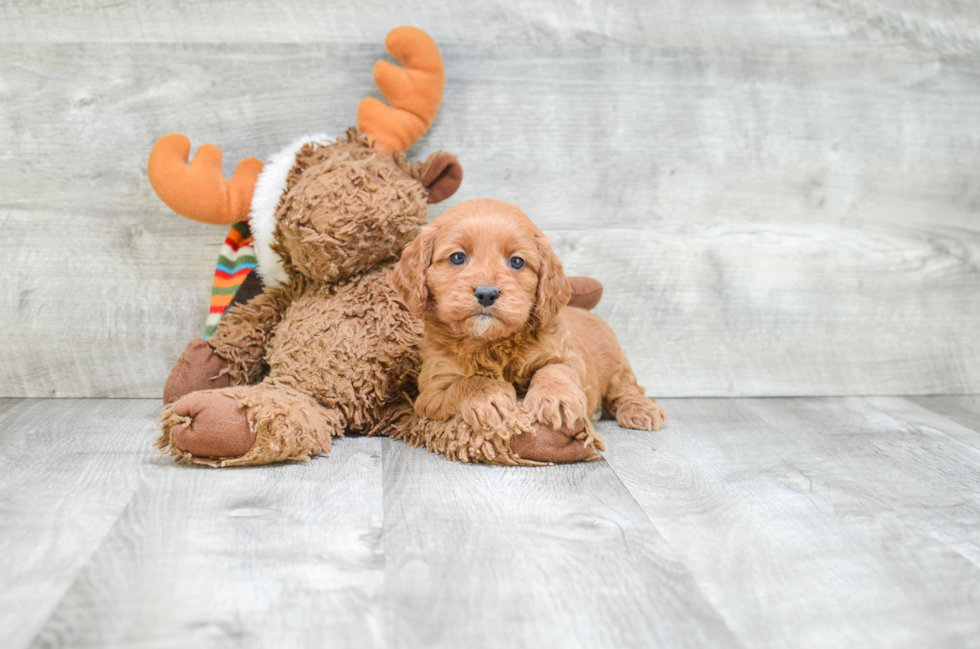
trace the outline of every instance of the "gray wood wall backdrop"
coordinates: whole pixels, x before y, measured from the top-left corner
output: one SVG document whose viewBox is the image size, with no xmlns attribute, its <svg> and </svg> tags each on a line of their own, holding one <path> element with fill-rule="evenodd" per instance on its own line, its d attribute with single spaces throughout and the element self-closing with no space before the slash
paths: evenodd
<svg viewBox="0 0 980 649">
<path fill-rule="evenodd" d="M 266 157 L 304 132 L 340 133 L 354 121 L 358 99 L 377 92 L 369 74 L 389 28 L 410 23 L 428 30 L 442 47 L 448 74 L 446 98 L 435 127 L 413 151 L 420 156 L 440 147 L 458 154 L 467 172 L 458 200 L 490 195 L 521 205 L 552 237 L 570 272 L 598 277 L 608 289 L 598 312 L 614 325 L 651 395 L 959 394 L 980 388 L 980 4 L 963 0 L 618 1 L 332 2 L 229 0 L 206 2 L 47 2 L 4 0 L 0 5 L 0 396 L 157 396 L 171 365 L 188 339 L 202 332 L 213 266 L 225 230 L 177 218 L 155 197 L 145 177 L 146 154 L 157 137 L 172 130 L 223 147 L 227 174 L 244 155 Z"/>
</svg>

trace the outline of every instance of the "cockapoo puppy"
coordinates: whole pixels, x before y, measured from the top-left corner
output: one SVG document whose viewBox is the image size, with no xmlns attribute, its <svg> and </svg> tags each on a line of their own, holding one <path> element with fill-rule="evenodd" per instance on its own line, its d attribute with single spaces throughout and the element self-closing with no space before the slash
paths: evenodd
<svg viewBox="0 0 980 649">
<path fill-rule="evenodd" d="M 579 437 L 601 405 L 622 427 L 657 431 L 666 419 L 664 411 L 643 392 L 611 328 L 596 316 L 584 310 L 566 306 L 572 291 L 548 239 L 519 208 L 496 199 L 479 199 L 461 203 L 431 222 L 404 251 L 392 279 L 405 304 L 425 321 L 416 411 L 429 419 L 444 420 L 458 414 L 474 429 L 499 427 L 507 411 L 521 406 L 540 421 Z"/>
</svg>

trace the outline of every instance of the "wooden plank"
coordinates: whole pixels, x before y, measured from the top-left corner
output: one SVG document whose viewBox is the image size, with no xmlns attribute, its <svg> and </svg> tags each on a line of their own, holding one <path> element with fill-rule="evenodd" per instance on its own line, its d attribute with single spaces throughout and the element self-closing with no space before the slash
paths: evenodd
<svg viewBox="0 0 980 649">
<path fill-rule="evenodd" d="M 602 430 L 610 450 L 604 456 L 745 646 L 958 646 L 972 644 L 980 631 L 976 585 L 980 574 L 977 549 L 980 527 L 980 454 L 948 437 L 902 420 L 901 401 L 849 399 L 677 400 L 664 404 L 671 417 L 668 428 L 657 434 L 635 433 L 604 422 Z M 957 425 L 934 416 L 931 424 L 945 428 Z"/>
<path fill-rule="evenodd" d="M 914 518 L 935 537 L 980 567 L 980 480 L 976 468 L 980 463 L 980 430 L 971 429 L 905 399 L 893 397 L 874 397 L 866 399 L 867 403 L 901 424 L 904 434 L 911 438 L 921 437 L 929 441 L 921 445 L 924 449 L 903 449 L 908 456 L 902 458 L 902 471 L 915 477 L 904 491 L 892 490 L 890 505 L 907 517 Z M 926 491 L 924 497 L 918 490 Z M 936 471 L 943 476 L 935 477 Z"/>
<path fill-rule="evenodd" d="M 980 323 L 980 272 L 969 260 L 980 254 L 974 181 L 980 171 L 980 94 L 972 60 L 929 51 L 871 46 L 725 51 L 542 42 L 508 47 L 446 45 L 449 88 L 439 121 L 417 149 L 423 155 L 441 146 L 458 153 L 468 172 L 459 200 L 490 194 L 520 204 L 555 240 L 569 271 L 597 276 L 608 290 L 599 311 L 619 332 L 642 380 L 655 395 L 736 395 L 954 393 L 980 390 L 980 344 L 970 334 Z M 357 99 L 374 91 L 369 73 L 378 45 L 333 43 L 302 45 L 0 45 L 0 130 L 5 136 L 0 202 L 8 260 L 0 269 L 1 396 L 155 396 L 187 340 L 202 331 L 212 268 L 224 231 L 174 217 L 153 195 L 145 178 L 145 157 L 156 136 L 173 129 L 224 146 L 227 174 L 245 154 L 267 155 L 302 132 L 340 132 L 353 120 Z"/>
<path fill-rule="evenodd" d="M 924 408 L 961 425 L 964 429 L 960 430 L 980 431 L 980 395 L 959 395 L 955 396 L 937 396 L 909 397 L 908 400 Z M 980 439 L 968 434 L 962 434 L 961 438 L 972 445 L 976 446 L 980 443 Z"/>
<path fill-rule="evenodd" d="M 383 645 L 381 613 L 378 608 L 383 587 L 381 439 L 354 438 L 337 441 L 330 457 L 308 463 L 225 470 L 176 465 L 161 456 L 150 460 L 150 475 L 34 639 L 33 646 L 155 646 L 198 647 L 202 646 L 291 647 L 317 646 L 325 642 L 335 647 L 371 647 Z"/>
<path fill-rule="evenodd" d="M 0 408 L 0 592 L 0 646 L 13 649 L 25 646 L 44 622 L 132 497 L 153 452 L 150 445 L 155 437 L 155 416 L 159 406 L 157 401 L 117 400 L 26 400 L 18 403 L 6 400 Z"/>
<path fill-rule="evenodd" d="M 901 228 L 770 224 L 750 229 L 728 225 L 683 232 L 670 226 L 606 231 L 600 236 L 588 231 L 552 230 L 560 256 L 577 272 L 587 268 L 607 286 L 596 312 L 613 326 L 641 381 L 651 396 L 881 394 L 963 392 L 980 385 L 980 339 L 967 332 L 980 330 L 980 269 L 937 252 L 937 241 L 945 241 L 972 256 L 980 255 L 980 232 L 962 232 L 954 245 L 951 231 L 938 228 L 929 235 Z"/>
<path fill-rule="evenodd" d="M 695 14 L 678 6 L 662 12 L 651 6 L 627 1 L 606 3 L 589 0 L 570 7 L 557 2 L 533 2 L 521 7 L 497 0 L 476 2 L 466 6 L 452 3 L 433 4 L 411 0 L 395 6 L 379 0 L 367 0 L 354 7 L 338 3 L 320 3 L 249 1 L 234 3 L 227 0 L 196 5 L 176 5 L 162 1 L 79 5 L 70 9 L 40 6 L 27 1 L 13 0 L 0 9 L 0 42 L 297 42 L 362 42 L 381 43 L 389 30 L 403 23 L 420 26 L 438 38 L 440 43 L 526 43 L 549 39 L 652 41 L 654 33 L 675 38 L 678 30 L 690 38 L 694 28 L 684 20 Z M 715 1 L 716 8 L 723 10 L 725 4 Z"/>
<path fill-rule="evenodd" d="M 0 359 L 0 394 L 57 397 L 161 397 L 164 380 L 188 341 L 203 334 L 214 265 L 224 237 L 220 229 L 181 223 L 168 214 L 159 219 L 145 215 L 112 219 L 66 217 L 64 213 L 17 210 L 1 215 L 16 261 L 0 269 L 0 345 L 5 350 Z M 85 253 L 65 256 L 65 243 Z"/>
<path fill-rule="evenodd" d="M 384 526 L 386 627 L 392 647 L 494 647 L 503 642 L 512 647 L 544 647 L 739 646 L 736 640 L 707 603 L 685 569 L 604 462 L 530 469 L 462 465 L 391 440 L 384 440 L 385 521 Z"/>
<path fill-rule="evenodd" d="M 552 0 L 537 0 L 516 5 L 500 0 L 465 3 L 431 3 L 409 0 L 394 5 L 378 0 L 363 0 L 355 7 L 340 3 L 309 3 L 296 0 L 220 0 L 204 3 L 174 3 L 161 0 L 101 3 L 53 4 L 19 0 L 9 0 L 0 7 L 0 42 L 337 42 L 380 42 L 389 29 L 400 24 L 415 24 L 434 34 L 440 43 L 489 43 L 504 45 L 562 41 L 585 42 L 617 42 L 652 45 L 756 48 L 805 42 L 824 47 L 827 39 L 843 36 L 894 45 L 940 48 L 955 53 L 977 50 L 980 12 L 972 3 L 935 3 L 924 0 L 862 0 L 858 2 L 823 2 L 811 0 L 775 6 L 761 0 L 745 0 L 736 5 L 722 0 L 643 2 L 632 0 L 582 0 L 573 4 Z"/>
<path fill-rule="evenodd" d="M 18 405 L 23 401 L 22 399 L 6 398 L 0 398 L 0 416 L 2 416 L 5 412 Z"/>
</svg>

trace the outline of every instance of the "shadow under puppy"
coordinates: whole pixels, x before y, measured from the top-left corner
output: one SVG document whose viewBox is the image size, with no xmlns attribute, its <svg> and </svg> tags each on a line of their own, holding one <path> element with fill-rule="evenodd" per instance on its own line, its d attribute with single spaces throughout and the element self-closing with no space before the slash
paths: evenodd
<svg viewBox="0 0 980 649">
<path fill-rule="evenodd" d="M 601 405 L 622 427 L 657 431 L 666 419 L 664 411 L 643 392 L 611 328 L 589 311 L 567 306 L 572 291 L 548 239 L 519 208 L 495 199 L 478 199 L 460 203 L 430 223 L 404 251 L 392 279 L 405 304 L 424 320 L 417 413 L 432 420 L 446 420 L 457 414 L 474 429 L 499 428 L 516 407 L 574 438 L 594 440 L 597 448 L 604 448 L 590 421 Z M 534 449 L 520 450 L 518 437 L 511 442 L 522 458 L 533 459 Z"/>
</svg>

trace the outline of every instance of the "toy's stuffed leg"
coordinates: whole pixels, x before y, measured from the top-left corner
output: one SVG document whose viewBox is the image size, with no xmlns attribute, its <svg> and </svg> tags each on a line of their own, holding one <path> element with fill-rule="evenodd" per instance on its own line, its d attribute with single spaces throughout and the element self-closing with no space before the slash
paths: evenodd
<svg viewBox="0 0 980 649">
<path fill-rule="evenodd" d="M 207 342 L 200 338 L 195 338 L 189 343 L 171 371 L 164 388 L 164 404 L 171 403 L 186 395 L 200 390 L 225 388 L 230 385 L 229 376 L 225 370 L 228 364 L 216 354 Z"/>
<path fill-rule="evenodd" d="M 445 455 L 450 459 L 465 462 L 533 466 L 554 463 L 584 461 L 599 458 L 597 450 L 605 450 L 603 441 L 590 423 L 580 424 L 578 430 L 556 429 L 547 424 L 536 421 L 519 407 L 497 429 L 476 431 L 457 416 L 445 421 L 437 421 L 419 416 L 411 409 L 406 409 L 403 416 L 394 420 L 386 432 L 391 437 Z"/>
<path fill-rule="evenodd" d="M 195 392 L 165 406 L 160 418 L 162 432 L 156 443 L 157 449 L 189 462 L 214 466 L 258 465 L 285 460 L 307 460 L 314 456 L 329 453 L 331 435 L 342 436 L 344 429 L 343 417 L 338 411 L 325 408 L 307 394 L 268 381 L 252 386 L 243 386 Z"/>
<path fill-rule="evenodd" d="M 518 435 L 512 435 L 510 440 L 511 448 L 520 458 L 541 463 L 565 463 L 598 459 L 598 450 L 606 450 L 601 436 L 589 425 L 588 429 L 574 430 L 563 428 L 555 429 L 551 425 L 535 421 L 529 429 Z"/>
</svg>

